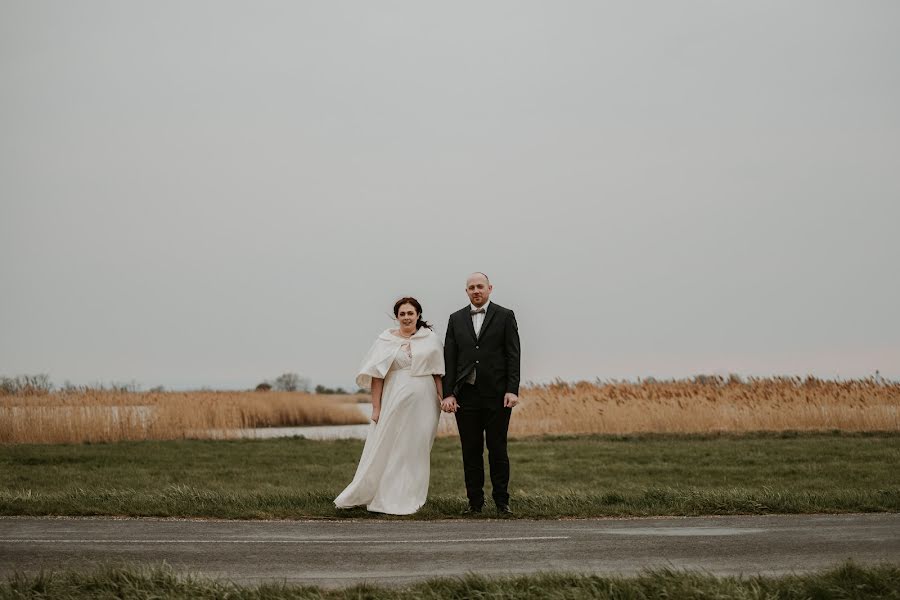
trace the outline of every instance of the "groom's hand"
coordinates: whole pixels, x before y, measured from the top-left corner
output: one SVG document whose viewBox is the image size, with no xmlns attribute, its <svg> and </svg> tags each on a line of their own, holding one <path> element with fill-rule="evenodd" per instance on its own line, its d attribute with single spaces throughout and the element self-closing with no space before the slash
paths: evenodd
<svg viewBox="0 0 900 600">
<path fill-rule="evenodd" d="M 455 413 L 458 408 L 457 402 L 454 396 L 449 396 L 441 401 L 441 410 L 444 412 L 450 412 Z"/>
<path fill-rule="evenodd" d="M 510 408 L 515 407 L 519 403 L 519 399 L 517 395 L 513 393 L 506 393 L 504 396 L 504 407 L 508 407 Z"/>
</svg>

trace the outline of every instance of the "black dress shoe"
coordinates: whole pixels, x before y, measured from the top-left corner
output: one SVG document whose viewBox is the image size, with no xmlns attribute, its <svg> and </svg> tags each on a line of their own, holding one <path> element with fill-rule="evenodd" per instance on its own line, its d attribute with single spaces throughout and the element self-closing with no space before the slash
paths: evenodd
<svg viewBox="0 0 900 600">
<path fill-rule="evenodd" d="M 477 506 L 469 505 L 466 509 L 462 511 L 461 515 L 467 515 L 480 514 L 482 511 L 482 506 Z"/>
<path fill-rule="evenodd" d="M 505 516 L 512 516 L 513 514 L 508 504 L 497 504 L 497 511 L 498 515 Z"/>
</svg>

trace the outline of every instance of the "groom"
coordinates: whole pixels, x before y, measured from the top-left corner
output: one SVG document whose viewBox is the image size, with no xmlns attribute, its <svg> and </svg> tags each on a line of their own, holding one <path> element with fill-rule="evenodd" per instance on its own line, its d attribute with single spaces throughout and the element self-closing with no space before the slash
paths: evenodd
<svg viewBox="0 0 900 600">
<path fill-rule="evenodd" d="M 508 487 L 510 469 L 507 451 L 507 431 L 512 410 L 519 402 L 518 394 L 520 375 L 520 343 L 514 311 L 490 302 L 492 286 L 485 273 L 475 272 L 468 279 L 465 287 L 471 304 L 450 315 L 444 347 L 445 365 L 443 411 L 455 413 L 461 442 L 465 480 L 469 506 L 463 514 L 481 513 L 484 503 L 484 473 L 483 450 L 487 443 L 493 499 L 499 515 L 510 515 Z"/>
</svg>

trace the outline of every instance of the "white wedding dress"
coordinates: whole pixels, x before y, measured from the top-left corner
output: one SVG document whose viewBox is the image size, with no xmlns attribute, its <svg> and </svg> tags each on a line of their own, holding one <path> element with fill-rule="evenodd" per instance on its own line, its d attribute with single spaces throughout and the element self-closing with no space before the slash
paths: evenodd
<svg viewBox="0 0 900 600">
<path fill-rule="evenodd" d="M 439 400 L 432 374 L 413 375 L 413 357 L 410 343 L 397 338 L 396 351 L 384 378 L 379 421 L 371 424 L 356 473 L 351 483 L 334 501 L 337 508 L 347 508 L 365 505 L 369 511 L 399 515 L 413 514 L 426 502 L 430 475 L 430 455 L 440 415 Z M 440 371 L 444 367 L 441 356 Z"/>
</svg>

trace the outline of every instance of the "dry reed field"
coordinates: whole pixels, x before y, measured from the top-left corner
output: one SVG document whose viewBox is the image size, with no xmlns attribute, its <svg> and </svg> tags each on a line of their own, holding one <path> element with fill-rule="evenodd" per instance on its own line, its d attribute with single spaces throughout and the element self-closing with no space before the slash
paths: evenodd
<svg viewBox="0 0 900 600">
<path fill-rule="evenodd" d="M 586 434 L 684 433 L 774 431 L 900 431 L 900 383 L 869 380 L 831 381 L 808 378 L 762 378 L 745 380 L 704 377 L 689 381 L 578 383 L 561 382 L 524 388 L 510 425 L 510 436 Z M 66 443 L 132 440 L 236 437 L 236 429 L 302 425 L 343 425 L 369 422 L 354 404 L 363 398 L 356 396 L 317 395 L 297 392 L 133 392 L 85 390 L 74 392 L 0 396 L 0 443 Z M 456 435 L 455 421 L 451 415 L 442 415 L 438 435 Z"/>
<path fill-rule="evenodd" d="M 510 425 L 510 436 L 549 434 L 622 434 L 652 432 L 673 433 L 842 430 L 847 431 L 900 431 L 900 383 L 870 380 L 830 381 L 813 378 L 756 378 L 743 381 L 735 378 L 703 377 L 689 381 L 581 383 L 570 384 L 561 382 L 522 389 L 520 406 L 515 410 Z M 440 435 L 456 434 L 453 419 L 441 419 Z"/>
<path fill-rule="evenodd" d="M 368 422 L 355 405 L 356 396 L 317 395 L 298 392 L 147 392 L 143 393 L 101 390 L 85 390 L 74 392 L 58 392 L 34 395 L 14 395 L 0 396 L 0 443 L 54 443 L 109 442 L 123 440 L 158 440 L 192 438 L 235 438 L 237 429 L 275 426 L 356 424 Z"/>
</svg>

